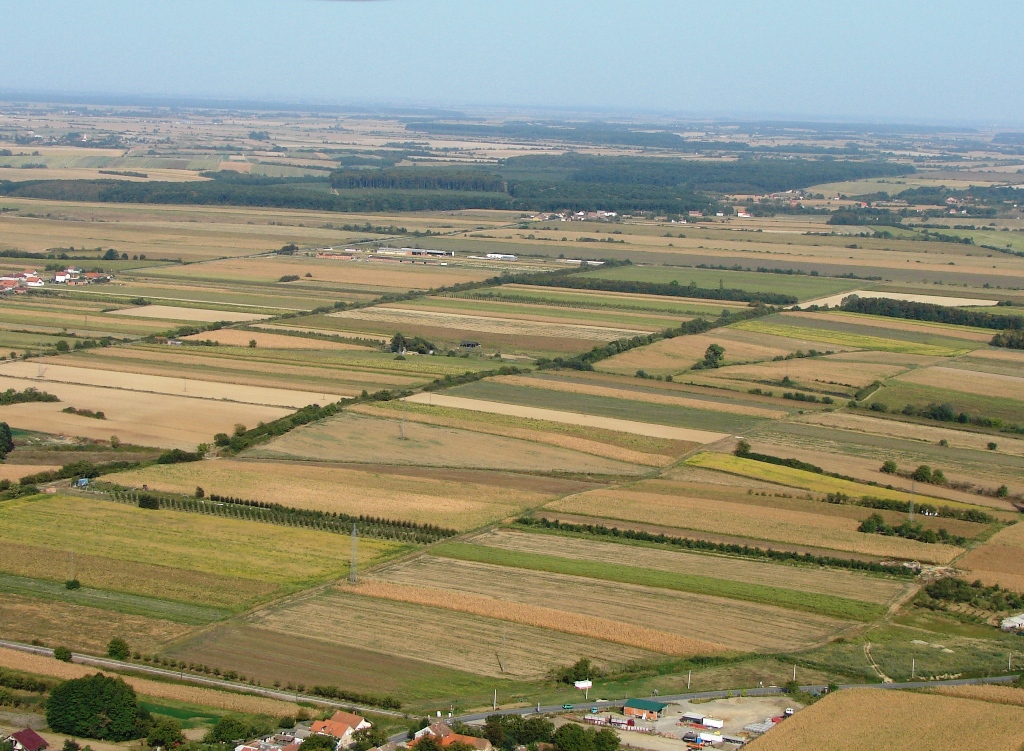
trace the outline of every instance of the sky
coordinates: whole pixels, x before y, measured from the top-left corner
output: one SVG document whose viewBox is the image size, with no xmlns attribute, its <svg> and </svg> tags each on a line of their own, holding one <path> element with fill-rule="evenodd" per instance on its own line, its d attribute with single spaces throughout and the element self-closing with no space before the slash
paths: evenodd
<svg viewBox="0 0 1024 751">
<path fill-rule="evenodd" d="M 1024 127 L 1024 4 L 1017 0 L 857 0 L 772 0 L 719 2 L 676 0 L 133 0 L 0 0 L 0 93 L 22 92 L 223 99 L 372 106 L 565 111 L 640 117 L 650 114 L 754 119 L 779 118 Z"/>
</svg>

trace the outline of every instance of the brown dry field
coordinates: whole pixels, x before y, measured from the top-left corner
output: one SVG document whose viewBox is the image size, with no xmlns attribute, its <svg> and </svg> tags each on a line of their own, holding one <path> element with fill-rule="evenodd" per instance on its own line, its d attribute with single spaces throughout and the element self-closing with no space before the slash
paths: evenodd
<svg viewBox="0 0 1024 751">
<path fill-rule="evenodd" d="M 0 377 L 0 389 L 36 387 L 58 396 L 62 401 L 54 403 L 24 403 L 0 407 L 0 417 L 14 428 L 64 435 L 79 436 L 97 440 L 108 440 L 115 435 L 123 442 L 139 445 L 194 450 L 199 443 L 210 442 L 217 432 L 231 432 L 237 423 L 253 425 L 260 421 L 268 422 L 289 414 L 289 410 L 272 407 L 98 387 L 61 383 Z M 102 420 L 61 412 L 67 406 L 104 412 L 107 418 Z M 131 381 L 130 375 L 120 374 L 126 383 Z"/>
<path fill-rule="evenodd" d="M 75 576 L 86 586 L 181 602 L 193 603 L 201 599 L 201 604 L 213 607 L 235 608 L 267 597 L 279 589 L 269 582 L 220 575 L 212 573 L 85 554 L 76 551 L 74 558 Z M 19 576 L 62 582 L 69 578 L 70 556 L 63 551 L 5 540 L 0 549 L 0 571 Z"/>
<path fill-rule="evenodd" d="M 207 688 L 163 682 L 130 676 L 121 676 L 106 670 L 106 674 L 121 678 L 144 696 L 167 699 L 196 705 L 247 713 L 264 714 L 273 716 L 294 715 L 299 709 L 296 704 L 257 696 L 252 696 Z M 0 648 L 0 666 L 33 674 L 55 677 L 67 680 L 102 672 L 97 668 L 82 664 L 61 662 L 49 657 Z"/>
<path fill-rule="evenodd" d="M 891 365 L 845 361 L 825 357 L 797 359 L 788 361 L 730 366 L 718 370 L 712 375 L 741 380 L 762 381 L 778 381 L 787 376 L 801 383 L 826 390 L 835 385 L 858 388 L 868 385 L 877 380 L 883 380 L 904 372 L 905 368 L 898 365 Z"/>
<path fill-rule="evenodd" d="M 749 745 L 750 751 L 864 751 L 883 748 L 887 751 L 960 751 L 967 748 L 989 751 L 1018 751 L 1024 741 L 1024 708 L 945 696 L 865 688 L 839 691 L 800 711 Z"/>
<path fill-rule="evenodd" d="M 209 492 L 303 508 L 415 521 L 469 530 L 490 521 L 504 518 L 549 499 L 553 494 L 517 489 L 514 480 L 507 479 L 503 487 L 424 477 L 412 479 L 385 467 L 369 471 L 311 464 L 222 459 L 187 464 L 159 465 L 108 476 L 111 481 L 136 487 L 144 483 L 157 490 L 190 494 L 199 485 Z"/>
<path fill-rule="evenodd" d="M 992 360 L 1017 365 L 1024 367 L 1024 352 L 1017 350 L 1012 350 L 1000 348 L 977 349 L 970 354 L 970 358 L 974 358 Z"/>
<path fill-rule="evenodd" d="M 146 169 L 144 173 L 147 177 L 143 178 L 121 175 L 115 176 L 101 173 L 99 168 L 52 168 L 43 170 L 41 175 L 35 170 L 0 167 L 0 180 L 8 180 L 14 182 L 42 179 L 83 180 L 112 179 L 123 180 L 134 182 L 160 181 L 165 182 L 183 182 L 206 181 L 210 178 L 201 177 L 198 172 L 186 170 L 170 169 Z"/>
<path fill-rule="evenodd" d="M 1024 592 L 1024 523 L 1019 523 L 1003 529 L 983 545 L 973 550 L 957 561 L 957 566 L 971 571 L 972 575 L 989 585 L 997 583 L 1018 592 Z"/>
<path fill-rule="evenodd" d="M 816 349 L 820 351 L 842 351 L 849 348 L 820 342 L 757 334 L 727 327 L 711 333 L 665 339 L 648 346 L 622 353 L 600 363 L 598 370 L 631 375 L 639 368 L 654 373 L 674 373 L 688 368 L 703 358 L 706 348 L 712 344 L 718 344 L 725 348 L 725 364 L 770 360 L 774 357 L 802 350 Z"/>
<path fill-rule="evenodd" d="M 480 533 L 468 541 L 476 544 L 529 553 L 600 562 L 718 578 L 830 595 L 879 604 L 889 604 L 906 590 L 906 585 L 897 581 L 840 570 L 825 570 L 746 560 L 734 557 L 663 550 L 647 547 L 544 534 L 515 531 L 499 528 Z"/>
<path fill-rule="evenodd" d="M 257 348 L 293 350 L 369 350 L 370 348 L 348 343 L 265 332 L 257 332 L 234 329 L 222 329 L 214 332 L 205 332 L 182 338 L 186 340 L 215 341 L 224 346 L 248 346 L 250 341 L 255 340 Z"/>
<path fill-rule="evenodd" d="M 987 373 L 962 369 L 936 366 L 912 371 L 899 377 L 902 381 L 986 396 L 1009 398 L 1024 398 L 1024 377 Z"/>
<path fill-rule="evenodd" d="M 556 422 L 564 422 L 575 425 L 590 426 L 613 431 L 633 433 L 651 437 L 706 444 L 726 438 L 727 434 L 700 430 L 674 427 L 542 408 L 536 408 L 477 399 L 430 393 L 419 393 L 406 399 L 417 404 L 436 404 L 442 407 L 450 407 Z"/>
<path fill-rule="evenodd" d="M 646 468 L 601 458 L 571 450 L 516 439 L 445 427 L 405 422 L 392 416 L 383 419 L 347 411 L 330 419 L 301 427 L 247 452 L 248 457 L 257 458 L 414 465 L 442 467 L 493 469 L 512 471 L 563 471 L 571 467 L 574 472 L 634 475 L 646 472 Z"/>
<path fill-rule="evenodd" d="M 400 263 L 335 261 L 315 258 L 282 256 L 239 259 L 225 259 L 184 266 L 168 267 L 148 270 L 146 276 L 170 279 L 206 279 L 274 283 L 283 275 L 298 275 L 303 281 L 298 284 L 313 284 L 326 283 L 406 290 L 422 290 L 466 282 L 481 281 L 494 275 L 490 269 L 461 266 L 446 266 Z M 307 272 L 313 275 L 311 279 L 304 277 Z"/>
<path fill-rule="evenodd" d="M 526 679 L 540 678 L 552 670 L 586 656 L 602 668 L 655 659 L 656 653 L 609 642 L 466 613 L 455 614 L 445 609 L 359 596 L 347 593 L 344 588 L 337 588 L 312 597 L 253 613 L 247 620 L 252 626 L 289 635 L 333 642 L 343 641 L 347 645 L 395 657 L 412 659 L 484 676 Z"/>
<path fill-rule="evenodd" d="M 813 319 L 825 321 L 869 325 L 876 328 L 931 334 L 940 334 L 947 337 L 987 343 L 992 339 L 992 332 L 988 330 L 956 325 L 916 321 L 878 316 L 871 316 L 852 313 L 828 312 L 805 312 L 788 316 L 795 320 Z"/>
<path fill-rule="evenodd" d="M 22 379 L 41 390 L 58 388 L 59 383 L 79 385 L 83 387 L 101 387 L 122 393 L 129 392 L 179 396 L 192 399 L 199 398 L 210 401 L 229 402 L 296 409 L 314 403 L 323 403 L 325 394 L 320 392 L 273 388 L 207 381 L 200 378 L 179 378 L 130 372 L 128 367 L 121 365 L 122 370 L 90 367 L 95 360 L 83 358 L 77 359 L 84 367 L 65 365 L 70 360 L 66 357 L 41 359 L 34 362 L 7 362 L 0 364 L 0 376 Z M 134 357 L 134 351 L 110 348 L 113 352 L 109 354 L 104 350 L 103 357 L 110 357 L 115 364 L 118 357 Z M 165 362 L 176 354 L 170 351 L 164 358 Z M 337 399 L 336 395 L 328 393 L 327 397 Z M 39 377 L 40 368 L 44 374 Z"/>
<path fill-rule="evenodd" d="M 9 480 L 16 483 L 21 477 L 40 472 L 59 469 L 61 465 L 24 465 L 4 463 L 0 465 L 0 480 Z M 0 411 L 0 416 L 4 413 Z M 0 551 L 1 556 L 3 551 Z"/>
<path fill-rule="evenodd" d="M 618 388 L 545 378 L 512 375 L 493 377 L 491 381 L 513 385 L 557 391 L 631 400 L 635 401 L 670 405 L 773 419 L 777 419 L 787 416 L 788 412 L 725 402 L 705 400 L 668 394 L 661 394 L 627 388 Z"/>
<path fill-rule="evenodd" d="M 529 337 L 566 338 L 598 342 L 605 342 L 647 333 L 645 330 L 563 323 L 547 323 L 516 318 L 496 317 L 389 307 L 373 307 L 328 314 L 330 317 L 345 320 L 353 319 L 397 326 L 423 326 L 448 329 L 452 331 L 466 331 Z"/>
<path fill-rule="evenodd" d="M 38 638 L 49 646 L 63 645 L 77 651 L 94 654 L 105 654 L 107 644 L 113 636 L 120 636 L 129 641 L 133 648 L 145 652 L 151 652 L 187 634 L 193 627 L 169 621 L 122 613 L 69 603 L 52 601 L 5 592 L 2 596 L 4 605 L 0 610 L 0 634 L 6 639 L 27 643 Z M 0 662 L 9 650 L 0 648 Z"/>
<path fill-rule="evenodd" d="M 410 587 L 423 587 L 532 606 L 556 609 L 565 613 L 610 620 L 676 635 L 692 642 L 681 651 L 691 654 L 705 644 L 714 652 L 723 649 L 750 651 L 796 650 L 823 641 L 850 624 L 833 618 L 731 599 L 539 571 L 512 571 L 505 566 L 424 556 L 376 572 L 372 578 Z M 653 642 L 642 646 L 664 652 L 667 645 Z"/>
<path fill-rule="evenodd" d="M 792 418 L 797 421 L 877 435 L 916 440 L 937 445 L 943 438 L 949 442 L 950 447 L 987 450 L 987 444 L 992 440 L 991 435 L 960 430 L 953 427 L 942 427 L 894 420 L 844 412 L 815 412 Z M 1024 439 L 1013 438 L 1006 435 L 1000 435 L 998 441 L 998 452 L 1020 456 L 1024 456 Z"/>
<path fill-rule="evenodd" d="M 183 307 L 161 304 L 150 304 L 143 306 L 136 306 L 110 311 L 105 315 L 161 319 L 171 321 L 208 322 L 228 321 L 233 322 L 248 322 L 265 320 L 271 316 L 237 311 L 228 311 L 199 308 Z"/>
<path fill-rule="evenodd" d="M 858 520 L 805 512 L 758 507 L 750 504 L 615 489 L 590 491 L 553 502 L 546 507 L 560 511 L 674 526 L 685 529 L 740 536 L 762 541 L 776 541 L 879 556 L 889 556 L 942 564 L 947 563 L 962 552 L 960 548 L 939 544 L 928 544 L 904 539 L 857 533 Z"/>
<path fill-rule="evenodd" d="M 412 586 L 377 580 L 364 581 L 353 588 L 345 588 L 355 594 L 399 602 L 412 603 L 512 622 L 626 645 L 664 654 L 684 656 L 715 654 L 727 651 L 724 646 L 642 626 L 590 615 L 583 615 L 540 605 L 509 602 L 503 595 L 499 598 L 462 593 L 423 585 L 419 582 Z"/>
<path fill-rule="evenodd" d="M 168 347 L 160 351 L 135 346 L 99 349 L 77 354 L 74 360 L 83 367 L 102 371 L 128 372 L 149 382 L 149 375 L 161 380 L 152 381 L 180 386 L 179 390 L 189 387 L 206 390 L 215 398 L 239 399 L 235 396 L 215 397 L 217 393 L 232 394 L 236 390 L 242 399 L 271 399 L 270 404 L 288 400 L 297 407 L 358 394 L 364 388 L 376 389 L 382 386 L 407 386 L 422 382 L 426 377 L 365 369 L 303 365 L 294 351 L 288 351 L 280 357 L 286 362 L 263 359 L 263 355 L 255 358 L 235 357 L 203 347 L 197 352 Z M 297 386 L 317 390 L 295 390 Z"/>
<path fill-rule="evenodd" d="M 406 414 L 407 421 L 453 428 L 547 444 L 628 463 L 656 467 L 666 466 L 675 460 L 672 456 L 642 452 L 594 440 L 537 429 L 519 428 L 470 419 L 420 413 L 414 411 Z M 368 404 L 352 406 L 346 411 L 378 417 L 395 418 L 398 414 L 397 410 Z M 697 443 L 688 445 L 696 448 Z"/>
</svg>

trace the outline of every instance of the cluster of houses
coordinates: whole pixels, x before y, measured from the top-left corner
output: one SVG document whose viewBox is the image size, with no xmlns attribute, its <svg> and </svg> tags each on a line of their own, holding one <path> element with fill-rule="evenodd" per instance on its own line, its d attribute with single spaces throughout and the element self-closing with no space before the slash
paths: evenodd
<svg viewBox="0 0 1024 751">
<path fill-rule="evenodd" d="M 338 711 L 329 719 L 316 721 L 311 724 L 302 723 L 291 730 L 281 731 L 271 736 L 238 745 L 234 751 L 298 751 L 305 740 L 316 735 L 326 736 L 336 741 L 335 751 L 342 751 L 353 744 L 356 732 L 371 728 L 372 724 L 364 718 L 350 712 Z M 439 722 L 417 731 L 413 738 L 404 743 L 388 742 L 373 751 L 396 751 L 413 748 L 425 737 L 431 737 L 444 749 L 456 742 L 467 745 L 477 751 L 493 751 L 492 744 L 486 739 L 458 734 L 446 724 Z M 27 749 L 23 751 L 40 751 L 40 749 Z"/>
<path fill-rule="evenodd" d="M 7 274 L 0 277 L 0 293 L 11 293 L 24 294 L 28 289 L 44 287 L 46 283 L 35 270 L 27 270 L 26 271 Z M 106 282 L 112 279 L 112 275 L 100 272 L 85 272 L 81 269 L 70 267 L 64 270 L 56 272 L 52 280 L 53 284 L 66 284 L 72 286 L 78 286 L 96 283 Z"/>
<path fill-rule="evenodd" d="M 531 218 L 535 221 L 611 221 L 618 217 L 617 212 L 609 212 L 600 210 L 589 212 L 583 211 L 573 212 L 547 213 L 537 214 Z"/>
</svg>

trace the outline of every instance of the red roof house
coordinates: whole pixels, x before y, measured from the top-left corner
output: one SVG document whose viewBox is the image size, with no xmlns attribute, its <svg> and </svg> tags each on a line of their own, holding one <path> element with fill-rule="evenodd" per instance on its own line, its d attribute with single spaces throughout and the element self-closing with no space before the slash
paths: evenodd
<svg viewBox="0 0 1024 751">
<path fill-rule="evenodd" d="M 11 735 L 7 740 L 13 743 L 14 751 L 43 751 L 48 748 L 48 742 L 35 731 L 30 728 L 26 728 Z"/>
</svg>

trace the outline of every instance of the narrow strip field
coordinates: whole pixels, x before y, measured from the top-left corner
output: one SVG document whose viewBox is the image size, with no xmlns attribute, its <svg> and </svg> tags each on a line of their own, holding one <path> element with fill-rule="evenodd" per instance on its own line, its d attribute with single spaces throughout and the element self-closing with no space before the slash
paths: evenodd
<svg viewBox="0 0 1024 751">
<path fill-rule="evenodd" d="M 871 350 L 922 355 L 953 357 L 967 353 L 975 347 L 953 347 L 921 343 L 839 331 L 799 326 L 790 324 L 758 320 L 752 320 L 734 324 L 735 328 L 750 332 L 808 340 L 849 347 Z"/>
<path fill-rule="evenodd" d="M 726 438 L 729 434 L 659 425 L 542 408 L 531 407 L 431 393 L 413 395 L 406 399 L 415 403 L 433 405 L 493 413 L 533 419 L 587 426 L 653 437 L 707 444 Z"/>
<path fill-rule="evenodd" d="M 178 321 L 211 322 L 225 321 L 232 322 L 243 322 L 264 320 L 272 316 L 238 311 L 215 310 L 200 308 L 182 307 L 154 304 L 130 307 L 107 312 L 106 315 L 164 319 Z"/>
</svg>

